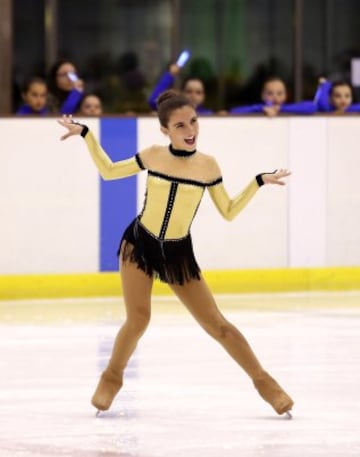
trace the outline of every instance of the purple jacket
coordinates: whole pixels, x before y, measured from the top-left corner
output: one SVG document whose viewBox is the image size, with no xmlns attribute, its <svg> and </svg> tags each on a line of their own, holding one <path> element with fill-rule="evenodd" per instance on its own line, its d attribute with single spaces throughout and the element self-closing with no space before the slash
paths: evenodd
<svg viewBox="0 0 360 457">
<path fill-rule="evenodd" d="M 149 98 L 148 97 L 148 102 L 152 110 L 156 111 L 157 107 L 156 105 L 156 101 L 160 94 L 166 90 L 174 84 L 174 77 L 171 73 L 167 71 L 162 76 L 153 90 Z M 198 114 L 213 114 L 213 111 L 209 110 L 202 106 L 197 106 L 196 110 Z"/>
<path fill-rule="evenodd" d="M 323 112 L 331 112 L 335 111 L 335 107 L 330 104 L 330 94 L 332 83 L 327 80 L 319 85 L 315 95 L 314 102 L 316 104 L 318 111 Z M 347 107 L 345 111 L 351 113 L 356 113 L 360 112 L 360 103 L 354 103 Z"/>
<path fill-rule="evenodd" d="M 301 102 L 288 104 L 282 104 L 280 108 L 280 113 L 297 114 L 313 114 L 317 111 L 315 102 L 310 101 L 305 101 Z M 232 114 L 244 114 L 259 113 L 263 113 L 263 108 L 266 106 L 271 106 L 264 103 L 260 103 L 262 104 L 258 104 L 247 106 L 241 106 L 233 108 L 229 111 L 231 115 Z"/>
<path fill-rule="evenodd" d="M 34 111 L 29 105 L 25 104 L 24 104 L 19 107 L 15 114 L 20 115 L 45 115 L 49 114 L 49 111 L 47 107 L 45 107 L 39 111 Z"/>
</svg>

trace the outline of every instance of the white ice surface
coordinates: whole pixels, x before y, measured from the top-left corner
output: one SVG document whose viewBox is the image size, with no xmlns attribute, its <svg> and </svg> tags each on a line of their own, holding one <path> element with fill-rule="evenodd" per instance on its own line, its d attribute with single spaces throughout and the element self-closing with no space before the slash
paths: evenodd
<svg viewBox="0 0 360 457">
<path fill-rule="evenodd" d="M 133 357 L 127 370 L 124 387 L 110 410 L 96 419 L 89 401 L 101 370 L 106 363 L 117 328 L 116 323 L 79 325 L 0 325 L 0 457 L 70 456 L 77 457 L 331 457 L 360 457 L 360 349 L 359 340 L 360 309 L 232 312 L 226 315 L 246 336 L 263 364 L 294 398 L 293 421 L 278 417 L 258 395 L 247 377 L 221 348 L 202 331 L 190 316 L 173 314 L 155 316 Z"/>
</svg>

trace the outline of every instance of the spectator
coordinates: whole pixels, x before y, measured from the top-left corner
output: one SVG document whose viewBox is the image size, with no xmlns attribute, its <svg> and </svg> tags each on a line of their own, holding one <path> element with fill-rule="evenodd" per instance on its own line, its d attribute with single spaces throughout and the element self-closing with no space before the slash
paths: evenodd
<svg viewBox="0 0 360 457">
<path fill-rule="evenodd" d="M 47 99 L 48 91 L 46 83 L 44 80 L 38 77 L 33 77 L 25 82 L 21 91 L 21 96 L 24 102 L 19 108 L 16 112 L 17 115 L 45 115 L 49 113 L 47 106 Z"/>
<path fill-rule="evenodd" d="M 101 100 L 97 95 L 93 94 L 87 94 L 85 95 L 84 95 L 81 101 L 78 113 L 79 116 L 94 116 L 98 117 L 102 115 L 103 113 L 102 104 Z"/>
<path fill-rule="evenodd" d="M 204 107 L 205 97 L 205 87 L 203 81 L 199 78 L 192 77 L 188 77 L 184 82 L 182 86 L 182 91 L 184 95 L 188 98 L 196 109 L 198 114 L 212 114 L 212 111 Z"/>
<path fill-rule="evenodd" d="M 318 89 L 315 96 L 315 104 L 320 112 L 331 112 L 335 114 L 340 114 L 360 112 L 360 103 L 353 104 L 353 90 L 351 84 L 345 81 L 338 81 L 331 83 L 324 78 L 320 78 Z"/>
<path fill-rule="evenodd" d="M 230 111 L 231 114 L 239 114 L 262 113 L 268 116 L 273 117 L 280 113 L 303 114 L 312 114 L 316 112 L 316 104 L 312 101 L 306 101 L 290 104 L 286 103 L 287 99 L 287 90 L 284 81 L 278 77 L 271 77 L 271 78 L 266 79 L 262 87 L 261 96 L 262 103 L 248 106 L 243 106 L 232 108 Z"/>
<path fill-rule="evenodd" d="M 212 111 L 204 107 L 205 98 L 206 96 L 204 83 L 200 78 L 194 77 L 188 77 L 184 82 L 182 86 L 182 92 L 191 102 L 195 108 L 198 114 L 212 114 Z M 150 107 L 154 110 L 156 110 L 156 101 L 160 94 L 171 87 L 175 83 L 175 78 L 179 73 L 181 69 L 177 64 L 171 64 L 168 71 L 164 73 L 155 87 L 148 100 Z"/>
<path fill-rule="evenodd" d="M 55 63 L 52 68 L 49 75 L 49 88 L 50 92 L 49 101 L 51 111 L 55 113 L 68 114 L 72 114 L 76 112 L 78 108 L 83 95 L 84 86 L 84 82 L 78 78 L 76 68 L 70 61 L 64 59 Z"/>
</svg>

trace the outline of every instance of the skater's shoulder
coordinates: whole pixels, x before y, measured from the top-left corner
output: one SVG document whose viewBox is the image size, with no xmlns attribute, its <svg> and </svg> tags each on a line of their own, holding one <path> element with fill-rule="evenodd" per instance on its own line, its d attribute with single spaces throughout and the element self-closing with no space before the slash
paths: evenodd
<svg viewBox="0 0 360 457">
<path fill-rule="evenodd" d="M 221 171 L 219 166 L 214 156 L 207 154 L 205 154 L 199 151 L 199 157 L 202 163 L 202 165 L 207 175 L 210 180 L 218 178 L 221 174 Z"/>
</svg>

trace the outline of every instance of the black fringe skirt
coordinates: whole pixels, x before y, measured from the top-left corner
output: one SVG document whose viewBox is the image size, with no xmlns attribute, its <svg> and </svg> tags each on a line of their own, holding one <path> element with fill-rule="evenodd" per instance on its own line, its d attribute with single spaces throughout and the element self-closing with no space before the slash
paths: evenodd
<svg viewBox="0 0 360 457">
<path fill-rule="evenodd" d="M 121 255 L 122 261 L 129 261 L 134 263 L 150 277 L 155 277 L 166 283 L 182 285 L 186 282 L 193 279 L 200 279 L 200 269 L 196 261 L 193 251 L 191 236 L 190 234 L 185 237 L 178 240 L 160 240 L 149 232 L 141 223 L 137 217 L 127 228 L 124 233 L 120 243 L 117 255 Z"/>
</svg>

